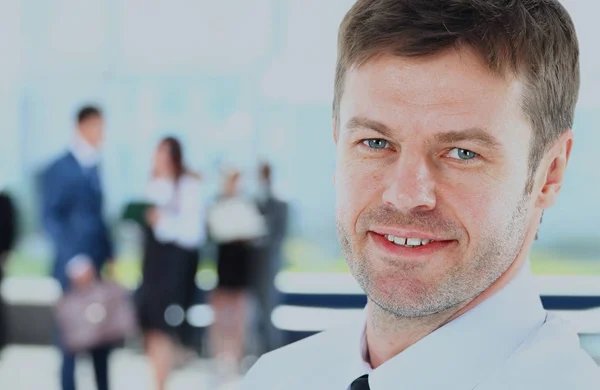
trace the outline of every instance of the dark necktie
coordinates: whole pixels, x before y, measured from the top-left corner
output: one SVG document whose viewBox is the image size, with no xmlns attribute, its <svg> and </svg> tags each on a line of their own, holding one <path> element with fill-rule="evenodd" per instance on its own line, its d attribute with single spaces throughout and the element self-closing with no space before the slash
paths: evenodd
<svg viewBox="0 0 600 390">
<path fill-rule="evenodd" d="M 370 390 L 369 384 L 368 381 L 368 375 L 363 375 L 355 380 L 350 386 L 350 390 Z"/>
</svg>

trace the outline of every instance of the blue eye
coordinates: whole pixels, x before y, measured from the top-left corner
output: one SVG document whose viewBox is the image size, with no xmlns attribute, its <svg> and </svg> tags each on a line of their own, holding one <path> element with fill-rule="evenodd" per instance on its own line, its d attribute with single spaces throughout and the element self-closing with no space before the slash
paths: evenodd
<svg viewBox="0 0 600 390">
<path fill-rule="evenodd" d="M 382 139 L 369 139 L 362 142 L 367 146 L 372 149 L 384 149 L 388 146 L 388 142 Z"/>
<path fill-rule="evenodd" d="M 458 148 L 453 148 L 447 155 L 447 157 L 465 161 L 471 160 L 479 156 L 478 154 L 469 150 Z"/>
</svg>

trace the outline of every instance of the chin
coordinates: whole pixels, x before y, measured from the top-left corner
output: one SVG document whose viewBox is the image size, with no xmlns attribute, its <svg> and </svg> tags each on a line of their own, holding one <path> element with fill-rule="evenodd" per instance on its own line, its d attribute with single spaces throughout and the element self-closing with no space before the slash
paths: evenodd
<svg viewBox="0 0 600 390">
<path fill-rule="evenodd" d="M 388 296 L 382 293 L 381 296 L 378 294 L 369 295 L 369 299 L 386 312 L 393 314 L 394 316 L 406 318 L 417 318 L 435 314 L 440 311 L 438 308 L 425 304 L 424 300 L 417 297 L 415 297 L 403 296 L 394 295 Z"/>
<path fill-rule="evenodd" d="M 400 275 L 389 276 L 389 272 L 381 271 L 378 276 L 371 275 L 368 280 L 357 278 L 369 298 L 379 306 L 391 312 L 404 316 L 410 317 L 419 316 L 424 313 L 434 314 L 437 310 L 437 305 L 432 304 L 434 300 L 435 292 L 431 287 L 434 282 L 423 276 L 413 270 L 404 272 Z"/>
<path fill-rule="evenodd" d="M 395 277 L 383 276 L 368 283 L 368 289 L 372 296 L 381 301 L 390 302 L 407 303 L 419 301 L 419 297 L 423 295 L 427 290 L 421 280 L 417 278 L 407 277 Z"/>
</svg>

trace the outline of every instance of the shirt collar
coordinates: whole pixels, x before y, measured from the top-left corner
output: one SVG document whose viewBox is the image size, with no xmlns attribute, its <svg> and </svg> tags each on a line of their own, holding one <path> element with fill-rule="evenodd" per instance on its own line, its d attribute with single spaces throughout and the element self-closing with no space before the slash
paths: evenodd
<svg viewBox="0 0 600 390">
<path fill-rule="evenodd" d="M 368 373 L 372 389 L 406 388 L 433 389 L 446 388 L 450 383 L 453 390 L 472 389 L 495 369 L 503 364 L 534 330 L 542 326 L 546 319 L 546 313 L 542 306 L 539 294 L 535 289 L 527 263 L 517 276 L 503 289 L 463 315 L 435 331 L 373 371 L 365 361 L 366 347 L 364 324 L 360 333 L 361 341 L 361 354 L 356 354 L 358 363 L 349 364 L 349 383 L 355 378 Z"/>
<path fill-rule="evenodd" d="M 95 166 L 99 163 L 100 157 L 99 150 L 95 148 L 86 141 L 80 134 L 76 134 L 70 146 L 70 151 L 73 155 L 79 164 L 84 168 L 91 168 Z"/>
</svg>

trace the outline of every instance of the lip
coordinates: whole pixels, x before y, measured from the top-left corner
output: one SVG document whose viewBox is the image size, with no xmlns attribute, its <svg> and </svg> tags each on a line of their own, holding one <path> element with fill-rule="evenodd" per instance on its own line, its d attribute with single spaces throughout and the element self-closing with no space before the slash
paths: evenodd
<svg viewBox="0 0 600 390">
<path fill-rule="evenodd" d="M 374 228 L 370 230 L 371 232 L 382 236 L 391 235 L 396 237 L 407 238 L 418 238 L 431 240 L 436 241 L 448 241 L 444 238 L 430 233 L 421 232 L 414 230 L 407 230 L 395 228 L 387 228 L 383 227 L 381 228 Z"/>
<path fill-rule="evenodd" d="M 412 248 L 398 245 L 391 242 L 383 235 L 370 231 L 368 234 L 369 239 L 376 248 L 388 255 L 398 258 L 424 260 L 429 258 L 439 252 L 450 249 L 456 242 L 455 240 L 437 240 L 429 244 Z M 420 238 L 427 238 L 422 236 L 416 236 Z M 396 235 L 392 233 L 386 233 L 390 234 Z"/>
</svg>

